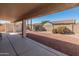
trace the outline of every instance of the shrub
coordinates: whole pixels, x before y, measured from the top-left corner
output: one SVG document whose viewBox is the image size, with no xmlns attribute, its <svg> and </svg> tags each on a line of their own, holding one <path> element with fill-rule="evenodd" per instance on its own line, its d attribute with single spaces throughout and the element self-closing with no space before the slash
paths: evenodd
<svg viewBox="0 0 79 59">
<path fill-rule="evenodd" d="M 53 33 L 57 33 L 57 29 L 53 29 Z"/>
<path fill-rule="evenodd" d="M 37 31 L 46 31 L 46 30 L 43 26 L 39 25 L 37 25 L 33 26 L 34 30 Z"/>
<path fill-rule="evenodd" d="M 73 32 L 68 28 L 65 26 L 62 27 L 59 27 L 53 30 L 53 34 L 54 33 L 66 34 L 68 33 L 68 34 Z"/>
<path fill-rule="evenodd" d="M 35 31 L 39 31 L 39 27 L 41 26 L 38 25 L 37 25 L 33 26 L 33 27 Z"/>
</svg>

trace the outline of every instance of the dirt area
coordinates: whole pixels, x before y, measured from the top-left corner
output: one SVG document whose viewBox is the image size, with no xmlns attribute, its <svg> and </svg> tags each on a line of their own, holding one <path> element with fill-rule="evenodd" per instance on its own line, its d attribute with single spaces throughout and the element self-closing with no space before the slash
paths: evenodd
<svg viewBox="0 0 79 59">
<path fill-rule="evenodd" d="M 65 34 L 67 35 L 61 34 L 54 34 L 47 32 L 49 33 L 43 32 L 28 32 L 27 37 L 28 37 L 36 41 L 46 45 L 60 51 L 69 55 L 79 55 L 79 40 L 78 35 L 79 37 L 78 33 L 77 35 L 73 34 L 74 35 L 69 35 Z"/>
</svg>

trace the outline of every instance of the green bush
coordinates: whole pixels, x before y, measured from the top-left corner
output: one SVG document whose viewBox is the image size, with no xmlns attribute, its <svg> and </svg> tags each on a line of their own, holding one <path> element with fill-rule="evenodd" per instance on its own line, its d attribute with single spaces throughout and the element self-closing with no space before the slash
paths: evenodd
<svg viewBox="0 0 79 59">
<path fill-rule="evenodd" d="M 36 31 L 46 31 L 46 30 L 43 26 L 39 25 L 35 25 L 37 26 L 33 26 L 33 29 Z"/>
<path fill-rule="evenodd" d="M 33 28 L 35 31 L 39 31 L 39 27 L 41 26 L 37 25 L 35 26 L 33 26 Z"/>
</svg>

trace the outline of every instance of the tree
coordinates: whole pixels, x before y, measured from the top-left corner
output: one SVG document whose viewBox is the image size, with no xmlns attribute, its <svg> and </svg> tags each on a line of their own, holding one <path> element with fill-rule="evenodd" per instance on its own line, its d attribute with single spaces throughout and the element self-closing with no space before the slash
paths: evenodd
<svg viewBox="0 0 79 59">
<path fill-rule="evenodd" d="M 49 21 L 43 21 L 40 23 L 41 25 L 42 26 L 47 23 L 52 23 Z"/>
</svg>

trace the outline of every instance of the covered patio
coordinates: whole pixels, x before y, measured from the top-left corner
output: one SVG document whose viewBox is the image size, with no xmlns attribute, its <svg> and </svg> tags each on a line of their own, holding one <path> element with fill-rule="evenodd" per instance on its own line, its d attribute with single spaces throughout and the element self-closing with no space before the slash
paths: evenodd
<svg viewBox="0 0 79 59">
<path fill-rule="evenodd" d="M 22 21 L 22 26 L 21 30 L 22 28 L 22 32 L 21 34 L 23 35 L 16 34 L 11 34 L 6 31 L 7 26 L 5 24 L 5 33 L 2 33 L 2 34 L 1 38 L 2 37 L 0 41 L 0 55 L 10 55 L 15 56 L 13 55 L 20 56 L 20 55 L 23 56 L 21 55 L 26 56 L 37 56 L 35 55 L 42 56 L 65 56 L 68 54 L 65 54 L 56 50 L 52 48 L 50 48 L 44 45 L 37 42 L 26 37 L 28 35 L 27 33 L 26 20 L 28 25 L 28 20 L 30 20 L 31 26 L 32 29 L 32 18 L 40 17 L 46 15 L 62 11 L 75 7 L 79 6 L 79 4 L 77 3 L 49 3 L 51 4 L 45 3 L 46 4 L 42 3 L 44 4 L 39 3 L 35 3 L 34 4 L 32 3 L 31 3 L 27 4 L 29 3 L 19 4 L 7 4 L 3 3 L 5 4 L 0 4 L 1 8 L 0 6 L 0 18 L 4 20 L 4 19 L 10 21 L 11 23 L 12 25 L 13 23 L 13 33 L 15 32 L 14 24 L 20 21 Z"/>
</svg>

